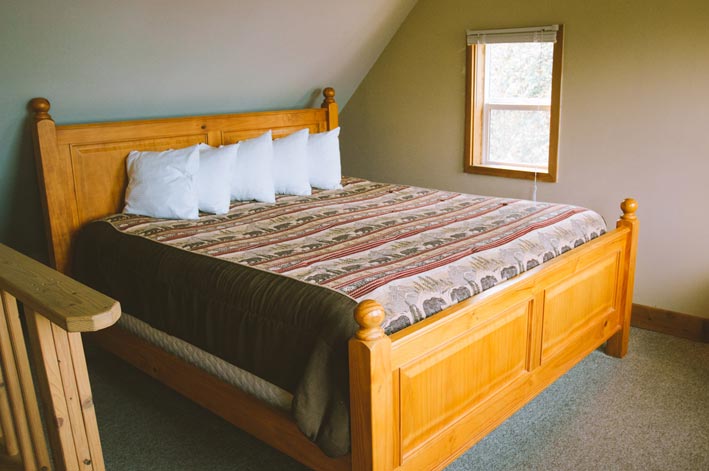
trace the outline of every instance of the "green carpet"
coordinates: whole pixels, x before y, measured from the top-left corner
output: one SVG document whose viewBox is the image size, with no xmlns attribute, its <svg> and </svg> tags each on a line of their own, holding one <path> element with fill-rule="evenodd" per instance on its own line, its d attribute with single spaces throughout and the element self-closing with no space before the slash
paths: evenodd
<svg viewBox="0 0 709 471">
<path fill-rule="evenodd" d="M 633 328 L 629 353 L 622 361 L 596 351 L 447 468 L 451 471 L 540 470 L 709 470 L 709 344 L 703 344 Z M 187 400 L 111 355 L 87 346 L 87 354 L 106 466 L 109 471 L 209 470 L 214 471 L 302 470 L 306 468 Z"/>
</svg>

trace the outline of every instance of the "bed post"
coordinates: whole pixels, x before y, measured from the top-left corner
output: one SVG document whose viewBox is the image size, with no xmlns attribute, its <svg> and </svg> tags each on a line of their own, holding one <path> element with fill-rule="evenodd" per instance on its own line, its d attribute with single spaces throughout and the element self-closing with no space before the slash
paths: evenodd
<svg viewBox="0 0 709 471">
<path fill-rule="evenodd" d="M 604 351 L 609 355 L 621 358 L 626 355 L 628 347 L 632 306 L 638 235 L 639 225 L 639 221 L 635 214 L 638 207 L 637 201 L 632 198 L 627 198 L 620 205 L 623 214 L 617 222 L 617 228 L 629 228 L 628 242 L 625 249 L 624 262 L 623 292 L 621 302 L 620 322 L 621 330 L 608 340 Z"/>
<path fill-rule="evenodd" d="M 69 251 L 72 229 L 78 226 L 78 219 L 74 195 L 73 176 L 69 161 L 60 159 L 57 142 L 56 125 L 49 113 L 51 103 L 45 98 L 33 98 L 29 103 L 29 107 L 34 113 L 32 129 L 35 151 L 36 169 L 39 181 L 40 196 L 44 214 L 45 228 L 49 249 L 49 257 L 50 265 L 62 273 L 67 273 L 69 265 Z"/>
<path fill-rule="evenodd" d="M 327 109 L 328 115 L 327 122 L 328 120 L 328 130 L 335 129 L 338 125 L 338 106 L 334 99 L 335 95 L 335 91 L 333 87 L 328 87 L 323 90 L 324 101 L 320 107 Z"/>
<path fill-rule="evenodd" d="M 356 306 L 354 316 L 360 328 L 349 342 L 350 397 L 351 423 L 352 471 L 387 471 L 393 469 L 393 405 L 391 347 L 391 342 L 381 326 L 385 316 L 383 307 L 374 300 L 364 300 Z"/>
</svg>

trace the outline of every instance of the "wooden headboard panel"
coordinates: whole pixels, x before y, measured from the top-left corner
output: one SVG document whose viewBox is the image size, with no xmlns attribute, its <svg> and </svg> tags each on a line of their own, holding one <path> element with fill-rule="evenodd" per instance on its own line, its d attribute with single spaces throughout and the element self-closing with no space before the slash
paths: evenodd
<svg viewBox="0 0 709 471">
<path fill-rule="evenodd" d="M 35 98 L 30 101 L 30 107 L 34 114 L 33 132 L 37 170 L 49 246 L 51 264 L 59 271 L 69 273 L 71 242 L 76 232 L 86 223 L 122 210 L 127 182 L 125 160 L 131 150 L 159 151 L 174 148 L 180 148 L 203 142 L 213 146 L 233 143 L 262 134 L 270 129 L 276 138 L 307 127 L 312 133 L 334 129 L 338 124 L 338 111 L 333 88 L 325 88 L 323 94 L 325 98 L 321 108 L 145 120 L 57 126 L 49 114 L 50 104 L 46 98 Z"/>
</svg>

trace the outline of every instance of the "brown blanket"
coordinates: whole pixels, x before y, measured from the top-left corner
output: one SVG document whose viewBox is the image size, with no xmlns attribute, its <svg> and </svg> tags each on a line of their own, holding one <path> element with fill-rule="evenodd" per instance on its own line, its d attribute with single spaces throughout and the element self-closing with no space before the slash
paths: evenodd
<svg viewBox="0 0 709 471">
<path fill-rule="evenodd" d="M 99 221 L 90 224 L 82 230 L 75 246 L 74 273 L 79 280 L 119 300 L 123 309 L 159 329 L 193 344 L 200 348 L 259 376 L 294 394 L 292 413 L 301 430 L 331 457 L 349 453 L 349 403 L 347 341 L 358 328 L 353 319 L 354 300 L 334 291 L 258 269 L 189 252 L 119 232 L 108 223 Z"/>
</svg>

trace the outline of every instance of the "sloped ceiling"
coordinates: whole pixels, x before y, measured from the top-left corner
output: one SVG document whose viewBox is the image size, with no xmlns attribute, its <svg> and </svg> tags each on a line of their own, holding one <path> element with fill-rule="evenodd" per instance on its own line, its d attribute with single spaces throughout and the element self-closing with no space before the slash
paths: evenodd
<svg viewBox="0 0 709 471">
<path fill-rule="evenodd" d="M 0 4 L 0 182 L 0 241 L 41 258 L 45 246 L 32 159 L 32 147 L 25 124 L 27 100 L 35 96 L 45 96 L 51 100 L 53 117 L 60 123 L 301 107 L 319 104 L 321 87 L 334 86 L 341 107 L 345 104 L 415 3 L 415 0 L 213 0 L 195 1 L 173 0 L 29 0 L 3 0 Z"/>
</svg>

